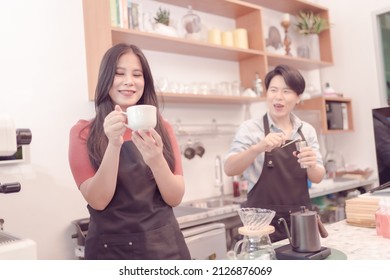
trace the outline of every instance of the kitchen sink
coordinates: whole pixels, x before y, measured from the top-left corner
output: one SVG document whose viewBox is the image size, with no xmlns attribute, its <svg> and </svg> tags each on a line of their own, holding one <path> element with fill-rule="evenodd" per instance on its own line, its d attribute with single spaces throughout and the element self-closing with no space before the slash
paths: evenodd
<svg viewBox="0 0 390 280">
<path fill-rule="evenodd" d="M 211 199 L 206 199 L 192 202 L 186 205 L 197 208 L 217 208 L 231 205 L 235 204 L 235 202 L 231 200 L 226 199 L 215 198 Z"/>
<path fill-rule="evenodd" d="M 197 214 L 208 211 L 206 210 L 208 209 L 201 208 L 197 208 L 189 206 L 178 206 L 173 208 L 173 211 L 176 218 L 189 215 Z"/>
</svg>

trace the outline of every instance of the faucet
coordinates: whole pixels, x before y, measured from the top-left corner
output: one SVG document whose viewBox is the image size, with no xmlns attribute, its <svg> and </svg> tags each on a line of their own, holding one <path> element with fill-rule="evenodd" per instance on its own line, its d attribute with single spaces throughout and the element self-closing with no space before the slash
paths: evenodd
<svg viewBox="0 0 390 280">
<path fill-rule="evenodd" d="M 220 197 L 221 201 L 223 200 L 224 196 L 224 187 L 222 169 L 222 161 L 220 156 L 218 154 L 215 159 L 215 187 L 219 187 L 220 189 Z"/>
</svg>

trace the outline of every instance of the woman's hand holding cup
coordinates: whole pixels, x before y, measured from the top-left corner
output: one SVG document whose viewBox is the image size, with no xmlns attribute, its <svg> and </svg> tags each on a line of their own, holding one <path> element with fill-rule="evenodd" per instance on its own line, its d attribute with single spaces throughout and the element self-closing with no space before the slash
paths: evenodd
<svg viewBox="0 0 390 280">
<path fill-rule="evenodd" d="M 105 134 L 109 140 L 109 143 L 113 144 L 117 146 L 121 146 L 124 142 L 123 135 L 126 129 L 123 125 L 124 121 L 125 121 L 124 116 L 120 113 L 123 113 L 119 105 L 115 105 L 115 110 L 108 114 L 104 120 L 103 126 Z"/>
<path fill-rule="evenodd" d="M 132 140 L 135 145 L 140 152 L 146 164 L 151 167 L 151 165 L 159 162 L 159 159 L 163 159 L 163 145 L 161 137 L 154 128 L 156 127 L 157 121 L 157 108 L 152 105 L 143 104 L 139 105 L 134 105 L 127 108 L 126 112 L 121 113 L 127 117 L 127 122 L 126 126 L 133 130 L 132 136 Z"/>
<path fill-rule="evenodd" d="M 158 166 L 164 158 L 163 155 L 163 143 L 161 137 L 153 127 L 147 130 L 141 129 L 136 132 L 133 132 L 132 136 L 132 140 L 135 145 L 140 152 L 145 162 L 151 169 L 153 164 Z"/>
</svg>

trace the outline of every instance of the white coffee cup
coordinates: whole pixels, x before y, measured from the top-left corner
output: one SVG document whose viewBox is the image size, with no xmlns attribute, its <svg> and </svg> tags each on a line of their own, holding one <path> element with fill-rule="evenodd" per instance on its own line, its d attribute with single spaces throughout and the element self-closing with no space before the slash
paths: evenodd
<svg viewBox="0 0 390 280">
<path fill-rule="evenodd" d="M 157 110 L 155 106 L 151 105 L 134 105 L 127 108 L 126 113 L 122 112 L 127 116 L 127 126 L 134 131 L 139 130 L 147 130 L 156 126 L 157 120 Z"/>
</svg>

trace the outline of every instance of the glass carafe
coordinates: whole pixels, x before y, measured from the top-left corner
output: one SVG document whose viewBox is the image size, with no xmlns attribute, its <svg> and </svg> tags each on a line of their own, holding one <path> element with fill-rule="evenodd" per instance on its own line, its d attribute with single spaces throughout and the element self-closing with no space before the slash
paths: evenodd
<svg viewBox="0 0 390 280">
<path fill-rule="evenodd" d="M 249 231 L 244 227 L 239 228 L 239 233 L 244 235 L 243 239 L 237 242 L 234 247 L 234 255 L 235 259 L 246 260 L 276 260 L 276 254 L 271 242 L 269 234 L 275 231 L 273 226 L 268 226 L 258 231 Z"/>
</svg>

